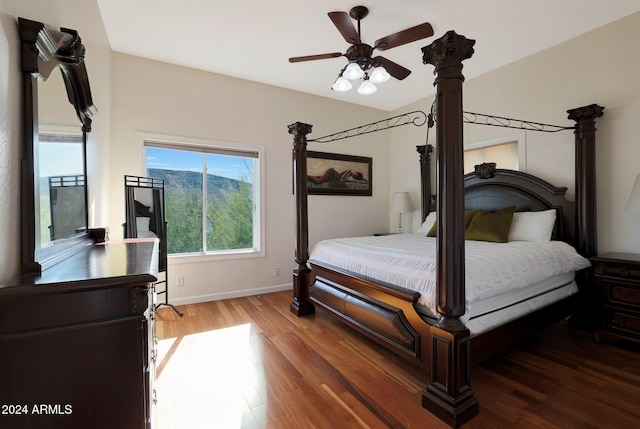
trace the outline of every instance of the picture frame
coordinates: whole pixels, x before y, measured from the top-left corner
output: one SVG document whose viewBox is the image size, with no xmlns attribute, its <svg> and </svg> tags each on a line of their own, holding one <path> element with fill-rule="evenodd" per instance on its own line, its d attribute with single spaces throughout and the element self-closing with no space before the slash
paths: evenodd
<svg viewBox="0 0 640 429">
<path fill-rule="evenodd" d="M 341 195 L 364 196 L 372 196 L 372 158 L 358 156 L 311 151 L 307 151 L 307 189 L 309 195 Z"/>
</svg>

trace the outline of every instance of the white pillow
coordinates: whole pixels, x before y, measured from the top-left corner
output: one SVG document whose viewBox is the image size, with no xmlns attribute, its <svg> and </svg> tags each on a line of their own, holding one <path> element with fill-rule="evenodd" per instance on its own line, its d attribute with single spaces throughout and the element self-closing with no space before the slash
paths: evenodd
<svg viewBox="0 0 640 429">
<path fill-rule="evenodd" d="M 434 211 L 429 213 L 425 220 L 422 224 L 420 228 L 417 232 L 425 235 L 429 232 L 436 220 L 436 212 Z"/>
<path fill-rule="evenodd" d="M 514 213 L 508 238 L 509 241 L 545 242 L 550 241 L 556 218 L 556 209 L 533 212 L 518 212 Z"/>
<path fill-rule="evenodd" d="M 149 231 L 150 218 L 148 217 L 136 217 L 136 223 L 137 231 L 140 232 L 145 231 Z"/>
</svg>

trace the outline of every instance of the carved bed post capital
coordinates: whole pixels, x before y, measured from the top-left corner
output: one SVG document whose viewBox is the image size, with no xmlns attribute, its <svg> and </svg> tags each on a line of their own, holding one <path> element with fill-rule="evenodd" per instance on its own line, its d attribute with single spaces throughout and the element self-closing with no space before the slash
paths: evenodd
<svg viewBox="0 0 640 429">
<path fill-rule="evenodd" d="M 474 51 L 475 40 L 467 39 L 466 37 L 459 35 L 454 31 L 448 31 L 445 35 L 428 46 L 422 48 L 424 64 L 431 64 L 435 66 L 434 74 L 439 74 L 435 83 L 437 84 L 440 79 L 448 78 L 450 73 L 456 74 L 458 78 L 465 79 L 461 73 L 462 65 L 462 61 L 469 58 L 473 55 Z"/>
<path fill-rule="evenodd" d="M 310 133 L 313 125 L 297 122 L 288 126 L 288 132 L 294 136 L 293 149 L 293 184 L 295 207 L 295 258 L 296 266 L 293 271 L 293 299 L 289 309 L 298 316 L 302 316 L 314 313 L 315 309 L 309 300 L 309 278 L 310 270 L 307 265 L 309 256 L 308 241 L 308 213 L 307 166 L 307 142 L 306 135 Z"/>
<path fill-rule="evenodd" d="M 568 110 L 568 119 L 576 121 L 578 125 L 582 125 L 588 123 L 595 124 L 595 119 L 603 116 L 604 107 L 594 104 L 590 105 Z"/>
<path fill-rule="evenodd" d="M 295 123 L 288 126 L 289 134 L 295 135 L 293 137 L 303 138 L 312 131 L 312 125 L 300 122 Z M 305 139 L 304 143 L 306 143 L 306 137 Z"/>
</svg>

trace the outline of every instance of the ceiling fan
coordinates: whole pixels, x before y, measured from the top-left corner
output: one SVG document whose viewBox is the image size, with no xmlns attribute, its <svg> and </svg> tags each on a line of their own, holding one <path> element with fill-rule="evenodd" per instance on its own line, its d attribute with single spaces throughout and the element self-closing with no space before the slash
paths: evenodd
<svg viewBox="0 0 640 429">
<path fill-rule="evenodd" d="M 432 26 L 428 23 L 417 25 L 376 40 L 373 46 L 362 42 L 361 35 L 360 21 L 368 15 L 369 11 L 365 6 L 355 6 L 348 13 L 340 11 L 327 13 L 329 17 L 347 42 L 351 44 L 345 53 L 338 52 L 289 58 L 290 63 L 339 57 L 344 56 L 349 60 L 348 65 L 343 69 L 331 89 L 339 91 L 348 91 L 352 86 L 349 80 L 365 78 L 357 91 L 362 94 L 371 94 L 377 90 L 374 84 L 386 81 L 392 76 L 400 81 L 404 79 L 412 72 L 406 68 L 382 56 L 371 57 L 374 50 L 384 51 L 399 46 L 432 36 L 434 32 Z M 357 20 L 357 31 L 354 25 L 350 18 Z M 370 76 L 369 69 L 373 69 Z"/>
</svg>

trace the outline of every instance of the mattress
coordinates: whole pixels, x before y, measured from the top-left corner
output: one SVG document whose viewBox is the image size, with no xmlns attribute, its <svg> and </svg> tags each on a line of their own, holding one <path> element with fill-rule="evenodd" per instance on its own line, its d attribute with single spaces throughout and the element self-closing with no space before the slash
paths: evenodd
<svg viewBox="0 0 640 429">
<path fill-rule="evenodd" d="M 578 254 L 572 246 L 560 241 L 494 243 L 475 241 L 465 241 L 465 287 L 466 291 L 465 314 L 462 319 L 473 334 L 480 333 L 487 329 L 485 321 L 491 325 L 499 324 L 577 292 L 577 288 L 573 279 L 575 271 L 589 267 L 589 261 Z M 310 253 L 310 261 L 332 265 L 356 274 L 403 287 L 420 293 L 418 304 L 432 315 L 437 314 L 436 287 L 436 239 L 418 233 L 381 236 L 343 238 L 320 241 Z"/>
</svg>

